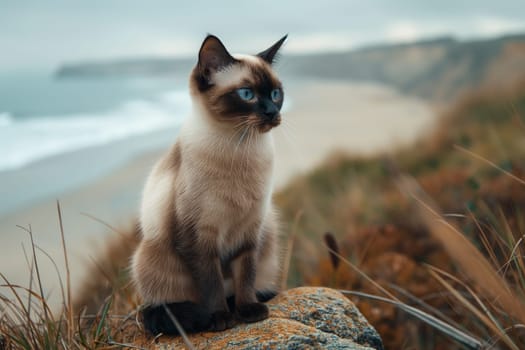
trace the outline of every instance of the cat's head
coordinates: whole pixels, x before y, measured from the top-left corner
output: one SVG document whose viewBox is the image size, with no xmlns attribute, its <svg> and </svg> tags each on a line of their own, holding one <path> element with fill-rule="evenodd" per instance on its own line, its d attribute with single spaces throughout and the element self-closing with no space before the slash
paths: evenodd
<svg viewBox="0 0 525 350">
<path fill-rule="evenodd" d="M 205 109 L 213 120 L 227 126 L 250 126 L 261 132 L 266 132 L 281 123 L 280 111 L 283 103 L 284 95 L 281 82 L 271 68 L 278 51 L 285 40 L 286 36 L 282 38 L 269 48 L 256 55 L 231 55 L 219 39 L 212 35 L 208 35 L 203 42 L 199 52 L 198 62 L 192 72 L 190 79 L 190 90 L 192 94 Z"/>
</svg>

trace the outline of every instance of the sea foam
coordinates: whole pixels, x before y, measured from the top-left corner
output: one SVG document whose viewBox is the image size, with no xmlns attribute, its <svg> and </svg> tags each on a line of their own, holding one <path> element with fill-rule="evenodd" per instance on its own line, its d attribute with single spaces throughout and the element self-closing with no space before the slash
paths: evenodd
<svg viewBox="0 0 525 350">
<path fill-rule="evenodd" d="M 12 123 L 13 122 L 13 118 L 12 117 L 9 113 L 5 112 L 0 112 L 0 128 L 2 127 L 6 127 Z"/>
<path fill-rule="evenodd" d="M 134 136 L 178 126 L 190 112 L 191 102 L 188 91 L 172 91 L 163 93 L 150 100 L 135 100 L 129 101 L 112 110 L 96 113 L 81 113 L 68 115 L 44 116 L 16 119 L 6 112 L 0 112 L 0 171 L 17 169 L 33 162 L 52 156 L 85 148 L 106 144 Z"/>
</svg>

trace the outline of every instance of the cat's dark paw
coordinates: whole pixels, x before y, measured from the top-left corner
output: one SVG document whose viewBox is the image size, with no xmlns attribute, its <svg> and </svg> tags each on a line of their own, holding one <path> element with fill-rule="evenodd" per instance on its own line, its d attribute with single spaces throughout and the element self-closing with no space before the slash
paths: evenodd
<svg viewBox="0 0 525 350">
<path fill-rule="evenodd" d="M 256 296 L 258 301 L 264 303 L 274 298 L 278 293 L 279 292 L 268 290 L 264 290 L 262 291 L 258 291 L 256 292 Z"/>
<path fill-rule="evenodd" d="M 268 290 L 263 290 L 261 291 L 257 291 L 256 294 L 257 301 L 262 302 L 260 303 L 265 303 L 273 298 L 278 295 L 278 291 Z M 234 295 L 227 297 L 227 304 L 230 310 L 230 311 L 234 312 L 235 308 L 235 295 Z"/>
<path fill-rule="evenodd" d="M 237 306 L 236 311 L 236 315 L 239 320 L 243 322 L 250 323 L 260 321 L 268 318 L 269 314 L 269 309 L 265 304 L 261 303 L 248 303 L 250 304 L 245 304 Z"/>
<path fill-rule="evenodd" d="M 155 336 L 160 333 L 167 335 L 178 335 L 180 333 L 173 321 L 172 316 L 178 321 L 185 333 L 193 333 L 203 331 L 209 328 L 211 316 L 207 309 L 200 305 L 192 302 L 179 302 L 177 303 L 172 303 L 146 306 L 141 312 L 142 321 L 145 329 L 150 334 Z"/>
<path fill-rule="evenodd" d="M 211 314 L 211 324 L 209 328 L 210 331 L 222 331 L 226 329 L 232 328 L 236 323 L 234 315 L 228 311 L 217 311 Z"/>
<path fill-rule="evenodd" d="M 234 295 L 227 297 L 226 301 L 229 309 L 232 312 L 236 311 L 235 310 L 235 295 Z"/>
</svg>

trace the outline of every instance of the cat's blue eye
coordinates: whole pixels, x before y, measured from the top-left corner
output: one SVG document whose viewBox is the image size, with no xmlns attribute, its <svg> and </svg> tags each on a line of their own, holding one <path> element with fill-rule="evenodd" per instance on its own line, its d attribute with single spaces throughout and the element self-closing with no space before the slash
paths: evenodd
<svg viewBox="0 0 525 350">
<path fill-rule="evenodd" d="M 237 88 L 237 93 L 242 100 L 248 101 L 252 100 L 255 96 L 253 90 L 249 88 L 239 88 L 238 90 Z"/>
<path fill-rule="evenodd" d="M 277 88 L 271 91 L 270 96 L 273 102 L 277 102 L 281 100 L 282 98 L 282 94 L 281 89 Z"/>
</svg>

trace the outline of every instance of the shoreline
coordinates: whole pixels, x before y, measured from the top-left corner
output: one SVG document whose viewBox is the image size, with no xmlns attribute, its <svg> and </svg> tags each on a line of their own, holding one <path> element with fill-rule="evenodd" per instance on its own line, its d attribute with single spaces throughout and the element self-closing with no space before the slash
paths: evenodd
<svg viewBox="0 0 525 350">
<path fill-rule="evenodd" d="M 56 198 L 94 183 L 132 162 L 141 155 L 161 149 L 174 140 L 180 126 L 175 126 L 162 131 L 157 131 L 137 136 L 134 136 L 109 143 L 58 154 L 43 158 L 17 169 L 0 171 L 0 190 L 8 200 L 0 200 L 0 220 L 18 211 L 22 211 L 50 198 Z"/>
<path fill-rule="evenodd" d="M 294 102 L 283 118 L 283 123 L 274 132 L 276 156 L 275 167 L 275 184 L 277 191 L 296 176 L 313 168 L 334 151 L 369 155 L 414 141 L 425 129 L 432 125 L 434 115 L 429 104 L 419 99 L 402 95 L 385 86 L 374 84 L 319 80 L 293 81 L 285 90 Z M 165 148 L 144 148 L 144 152 L 130 160 L 125 160 L 107 174 L 73 189 L 65 190 L 59 195 L 70 263 L 73 288 L 84 278 L 84 268 L 89 260 L 95 258 L 112 230 L 84 214 L 95 217 L 116 228 L 127 228 L 134 224 L 134 219 L 137 215 L 143 183 L 151 168 Z M 27 226 L 31 224 L 36 244 L 52 256 L 59 266 L 60 274 L 65 277 L 56 202 L 55 198 L 46 198 L 0 217 L 0 229 L 3 243 L 0 248 L 0 264 L 4 267 L 2 271 L 11 283 L 26 285 L 30 275 L 21 244 L 28 250 L 29 236 L 16 225 Z M 39 253 L 40 270 L 46 291 L 51 291 L 51 303 L 59 301 L 58 280 L 52 263 Z M 108 144 L 107 148 L 102 147 L 92 154 L 113 154 L 109 148 L 116 146 Z M 78 151 L 70 155 L 83 163 L 87 162 Z M 157 139 L 143 140 L 144 144 L 169 141 Z M 61 176 L 51 172 L 47 176 Z M 16 175 L 10 181 L 17 181 Z"/>
</svg>

